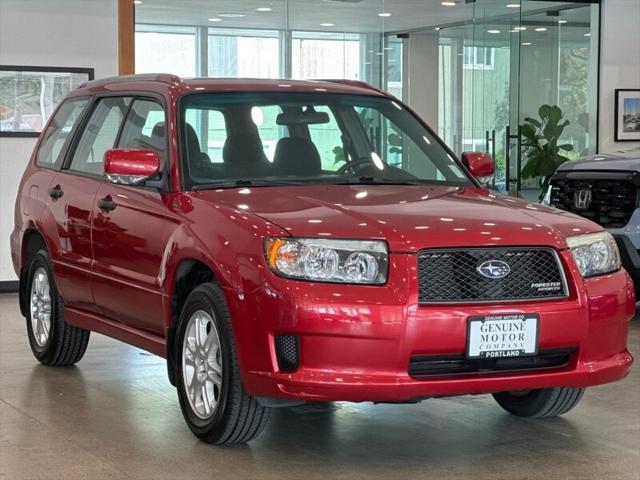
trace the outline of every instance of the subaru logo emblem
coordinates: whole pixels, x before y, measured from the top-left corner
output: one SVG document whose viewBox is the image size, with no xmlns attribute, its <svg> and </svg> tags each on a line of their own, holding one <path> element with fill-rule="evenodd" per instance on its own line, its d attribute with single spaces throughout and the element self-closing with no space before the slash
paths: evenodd
<svg viewBox="0 0 640 480">
<path fill-rule="evenodd" d="M 580 210 L 584 210 L 588 208 L 592 201 L 592 193 L 591 189 L 578 189 L 574 194 L 573 202 L 576 209 Z"/>
<path fill-rule="evenodd" d="M 506 277 L 510 272 L 510 266 L 505 262 L 498 260 L 490 260 L 482 263 L 477 266 L 476 271 L 482 276 L 489 279 L 498 279 Z"/>
</svg>

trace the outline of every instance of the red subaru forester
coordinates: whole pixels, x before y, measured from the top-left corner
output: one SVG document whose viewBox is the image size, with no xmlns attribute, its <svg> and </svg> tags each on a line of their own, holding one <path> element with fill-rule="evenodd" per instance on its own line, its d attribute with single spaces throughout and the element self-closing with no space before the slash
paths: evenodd
<svg viewBox="0 0 640 480">
<path fill-rule="evenodd" d="M 19 188 L 11 243 L 13 263 L 20 278 L 20 301 L 34 355 L 43 365 L 68 366 L 82 359 L 92 330 L 164 356 L 188 426 L 200 439 L 217 444 L 251 441 L 264 428 L 271 408 L 320 401 L 414 402 L 431 397 L 491 393 L 503 408 L 518 416 L 537 417 L 563 414 L 579 403 L 585 387 L 623 379 L 633 360 L 626 346 L 628 323 L 635 311 L 633 283 L 621 266 L 615 241 L 600 226 L 571 214 L 522 200 L 498 195 L 485 188 L 495 171 L 492 158 L 475 152 L 458 159 L 404 103 L 362 83 L 341 81 L 185 80 L 169 75 L 142 75 L 89 82 L 62 101 L 43 132 Z"/>
</svg>

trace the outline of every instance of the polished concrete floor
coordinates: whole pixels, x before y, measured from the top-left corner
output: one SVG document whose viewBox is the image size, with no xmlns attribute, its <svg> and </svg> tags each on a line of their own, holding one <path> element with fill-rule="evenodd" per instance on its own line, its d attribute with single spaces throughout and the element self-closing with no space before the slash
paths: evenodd
<svg viewBox="0 0 640 480">
<path fill-rule="evenodd" d="M 504 413 L 488 395 L 429 400 L 417 405 L 335 404 L 332 408 L 276 410 L 264 434 L 247 446 L 220 448 L 198 442 L 183 423 L 174 388 L 167 381 L 163 360 L 99 335 L 92 336 L 87 353 L 77 367 L 56 370 L 38 365 L 28 347 L 25 326 L 13 295 L 0 295 L 0 478 L 9 480 L 64 479 L 286 479 L 424 479 L 640 479 L 640 368 L 635 368 L 625 381 L 588 390 L 581 404 L 563 418 L 540 420 L 517 419 Z M 640 319 L 631 324 L 631 352 L 640 353 Z"/>
</svg>

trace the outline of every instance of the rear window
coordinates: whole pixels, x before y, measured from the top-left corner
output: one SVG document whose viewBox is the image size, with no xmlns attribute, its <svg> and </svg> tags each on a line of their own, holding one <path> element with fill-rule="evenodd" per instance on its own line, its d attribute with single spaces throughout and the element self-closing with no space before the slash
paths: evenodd
<svg viewBox="0 0 640 480">
<path fill-rule="evenodd" d="M 36 160 L 37 166 L 52 167 L 58 166 L 62 161 L 61 155 L 66 148 L 72 133 L 75 129 L 89 101 L 89 98 L 75 98 L 64 101 L 54 116 L 43 134 Z"/>
</svg>

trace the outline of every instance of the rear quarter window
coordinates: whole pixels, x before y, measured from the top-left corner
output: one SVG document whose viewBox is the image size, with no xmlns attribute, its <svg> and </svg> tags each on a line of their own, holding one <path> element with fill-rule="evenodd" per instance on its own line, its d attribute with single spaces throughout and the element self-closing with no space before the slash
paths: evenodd
<svg viewBox="0 0 640 480">
<path fill-rule="evenodd" d="M 42 140 L 36 158 L 36 165 L 44 167 L 55 168 L 62 163 L 62 155 L 68 144 L 71 138 L 72 134 L 75 130 L 89 101 L 89 98 L 75 98 L 64 101 L 52 119 L 42 136 Z"/>
</svg>

